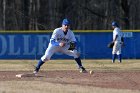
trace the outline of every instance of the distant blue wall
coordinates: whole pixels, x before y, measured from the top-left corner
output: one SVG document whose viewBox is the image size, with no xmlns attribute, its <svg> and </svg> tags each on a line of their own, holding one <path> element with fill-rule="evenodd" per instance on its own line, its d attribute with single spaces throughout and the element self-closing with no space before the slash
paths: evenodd
<svg viewBox="0 0 140 93">
<path fill-rule="evenodd" d="M 31 33 L 33 34 L 25 33 L 18 33 L 12 34 L 14 33 L 9 34 L 1 33 L 0 36 L 0 59 L 40 59 L 40 57 L 44 54 L 49 42 L 50 36 L 51 38 L 51 33 Z M 81 53 L 81 58 L 84 59 L 110 59 L 112 54 L 111 55 L 112 49 L 107 48 L 107 44 L 111 41 L 112 41 L 112 32 L 89 32 L 85 33 L 81 32 L 83 33 L 75 33 L 76 37 L 76 38 L 78 41 L 78 51 L 82 52 Z M 122 54 L 123 58 L 140 58 L 140 48 L 139 50 L 140 44 L 140 33 L 138 32 L 129 33 L 131 32 L 125 32 L 124 35 L 125 46 L 122 50 Z M 66 59 L 73 58 L 66 55 L 63 55 L 59 53 L 56 53 L 53 57 L 52 55 L 52 59 Z"/>
</svg>

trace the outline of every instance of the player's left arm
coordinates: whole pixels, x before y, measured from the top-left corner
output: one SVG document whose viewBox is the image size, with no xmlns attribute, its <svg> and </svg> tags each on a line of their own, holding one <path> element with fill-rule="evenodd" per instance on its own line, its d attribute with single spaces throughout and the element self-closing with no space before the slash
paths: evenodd
<svg viewBox="0 0 140 93">
<path fill-rule="evenodd" d="M 70 46 L 69 50 L 73 50 L 76 49 L 77 46 L 77 42 L 74 34 L 71 30 L 71 32 L 70 45 Z"/>
<path fill-rule="evenodd" d="M 121 42 L 124 42 L 124 38 L 122 36 L 121 38 Z"/>
<path fill-rule="evenodd" d="M 72 50 L 76 49 L 76 42 L 72 41 L 70 42 L 70 46 L 68 50 Z"/>
<path fill-rule="evenodd" d="M 124 42 L 124 39 L 122 31 L 121 34 L 121 42 Z"/>
<path fill-rule="evenodd" d="M 124 44 L 124 38 L 122 32 L 121 35 L 121 42 L 122 46 L 126 46 Z"/>
</svg>

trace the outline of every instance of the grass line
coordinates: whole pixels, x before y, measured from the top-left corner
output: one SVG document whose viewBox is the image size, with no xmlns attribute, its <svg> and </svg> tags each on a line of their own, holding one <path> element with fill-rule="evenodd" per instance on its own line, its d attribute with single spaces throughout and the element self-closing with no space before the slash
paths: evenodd
<svg viewBox="0 0 140 93">
<path fill-rule="evenodd" d="M 140 71 L 140 65 L 139 60 L 123 60 L 123 62 L 122 63 L 118 63 L 117 60 L 115 64 L 111 63 L 111 60 L 82 60 L 82 62 L 85 67 L 85 68 L 95 70 L 112 71 L 116 70 L 117 71 Z M 12 71 L 17 70 L 15 71 L 19 70 L 23 70 L 21 71 L 26 70 L 24 71 L 30 70 L 34 70 L 33 65 L 36 65 L 37 64 L 37 60 L 0 60 L 0 71 L 8 71 L 8 70 Z M 75 61 L 73 60 L 51 60 L 47 62 L 40 68 L 43 70 L 73 70 L 71 69 L 76 70 L 78 67 Z"/>
</svg>

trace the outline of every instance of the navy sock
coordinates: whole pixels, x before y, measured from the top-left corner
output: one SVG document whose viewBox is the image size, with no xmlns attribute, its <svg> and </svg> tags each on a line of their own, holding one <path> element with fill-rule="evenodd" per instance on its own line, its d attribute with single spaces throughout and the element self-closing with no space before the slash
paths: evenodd
<svg viewBox="0 0 140 93">
<path fill-rule="evenodd" d="M 81 61 L 80 56 L 79 58 L 75 58 L 75 60 L 80 68 L 83 67 Z"/>
<path fill-rule="evenodd" d="M 122 57 L 120 53 L 118 56 L 119 63 L 120 62 L 121 62 Z"/>
<path fill-rule="evenodd" d="M 116 54 L 112 54 L 112 61 L 115 62 L 116 56 Z"/>
<path fill-rule="evenodd" d="M 39 72 L 40 67 L 46 62 L 44 62 L 40 59 L 38 62 L 38 63 L 36 67 L 36 68 Z"/>
</svg>

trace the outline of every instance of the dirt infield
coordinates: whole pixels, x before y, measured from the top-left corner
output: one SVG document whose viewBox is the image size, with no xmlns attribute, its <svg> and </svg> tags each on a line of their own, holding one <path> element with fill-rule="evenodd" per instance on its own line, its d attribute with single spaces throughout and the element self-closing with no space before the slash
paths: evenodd
<svg viewBox="0 0 140 93">
<path fill-rule="evenodd" d="M 21 71 L 0 71 L 0 81 L 10 81 L 14 80 L 21 81 L 40 81 L 53 83 L 68 84 L 72 84 L 86 86 L 92 86 L 106 88 L 126 89 L 139 90 L 140 90 L 140 81 L 139 76 L 140 78 L 140 72 L 107 72 L 93 71 L 95 72 L 91 75 L 88 73 L 79 73 L 78 71 L 72 70 L 61 70 L 59 71 L 49 71 L 43 72 L 45 71 L 40 71 L 40 72 L 37 76 L 29 75 L 21 77 L 22 78 L 17 78 L 16 75 L 19 74 L 29 74 L 32 72 L 26 71 L 27 72 Z"/>
</svg>

